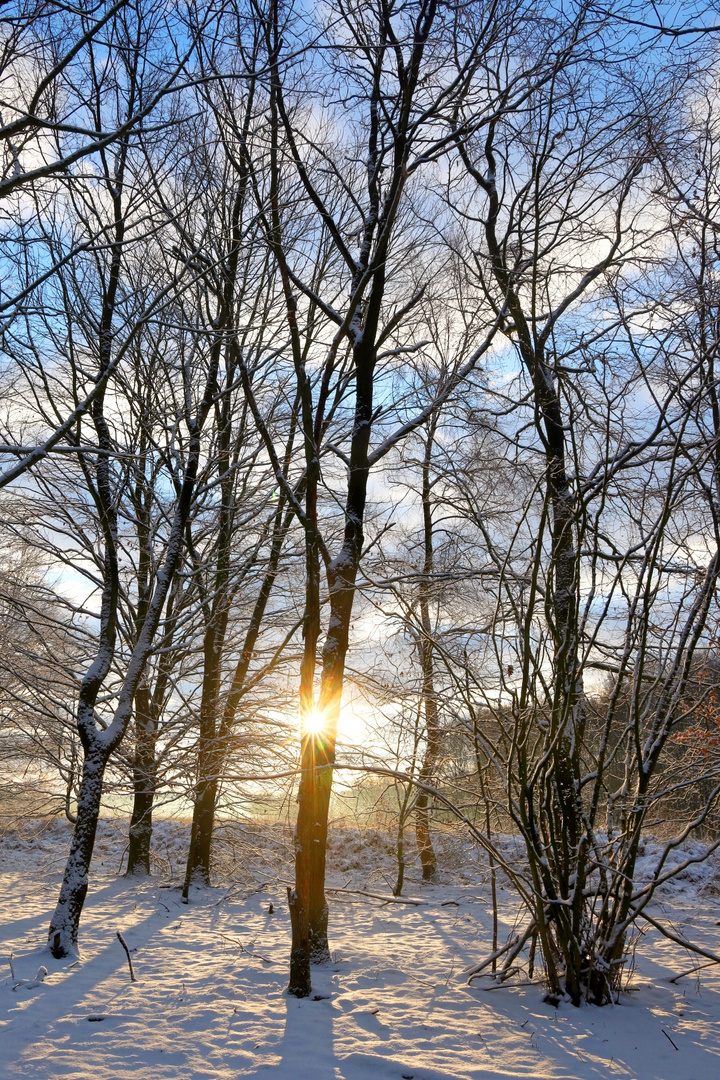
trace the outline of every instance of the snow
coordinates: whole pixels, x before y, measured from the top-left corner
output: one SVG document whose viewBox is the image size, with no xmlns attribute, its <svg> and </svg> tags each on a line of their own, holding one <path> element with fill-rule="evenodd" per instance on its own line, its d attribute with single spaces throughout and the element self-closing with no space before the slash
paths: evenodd
<svg viewBox="0 0 720 1080">
<path fill-rule="evenodd" d="M 117 877 L 127 836 L 125 822 L 101 821 L 80 940 L 81 960 L 55 961 L 44 948 L 47 928 L 56 897 L 69 834 L 64 822 L 3 837 L 0 849 L 0 1080 L 28 1077 L 38 1080 L 218 1080 L 268 1076 L 283 1080 L 474 1080 L 504 1077 L 653 1080 L 714 1080 L 720 1073 L 720 971 L 710 965 L 671 984 L 669 979 L 698 965 L 685 951 L 650 930 L 638 945 L 630 992 L 613 1008 L 544 1005 L 542 985 L 523 983 L 488 991 L 489 979 L 468 986 L 463 971 L 490 952 L 491 922 L 485 869 L 476 850 L 457 837 L 442 839 L 442 883 L 426 888 L 411 869 L 406 894 L 422 905 L 383 904 L 348 889 L 386 894 L 393 874 L 393 838 L 376 830 L 336 829 L 332 836 L 329 863 L 334 866 L 330 904 L 332 965 L 313 969 L 314 1000 L 286 997 L 290 927 L 285 892 L 289 877 L 290 834 L 286 827 L 226 829 L 218 856 L 221 884 L 211 890 L 191 890 L 190 905 L 182 905 L 178 887 L 188 829 L 179 823 L 160 822 L 156 831 L 157 876 L 137 881 Z M 666 885 L 652 912 L 707 948 L 717 948 L 717 862 L 699 872 L 693 867 L 677 886 Z M 501 890 L 501 941 L 512 931 L 517 910 L 510 889 Z M 126 956 L 115 935 L 119 929 L 131 950 L 137 983 L 130 982 Z M 49 972 L 42 982 L 36 977 L 43 965 Z M 6 959 L 13 952 L 14 979 Z"/>
</svg>

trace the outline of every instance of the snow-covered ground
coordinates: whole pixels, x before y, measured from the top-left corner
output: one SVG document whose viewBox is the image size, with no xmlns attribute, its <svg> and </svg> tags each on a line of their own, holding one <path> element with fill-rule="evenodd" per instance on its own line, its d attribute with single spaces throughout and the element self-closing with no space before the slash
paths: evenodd
<svg viewBox="0 0 720 1080">
<path fill-rule="evenodd" d="M 423 888 L 411 872 L 406 895 L 423 903 L 386 905 L 350 891 L 330 893 L 332 966 L 313 969 L 314 998 L 301 1001 L 285 996 L 290 930 L 284 886 L 289 874 L 287 830 L 248 831 L 238 852 L 238 831 L 218 850 L 224 885 L 192 894 L 187 907 L 171 884 L 179 879 L 187 832 L 181 825 L 161 822 L 156 834 L 157 876 L 139 883 L 118 877 L 126 826 L 112 821 L 101 823 L 91 887 L 81 927 L 81 961 L 54 961 L 44 947 L 47 927 L 56 896 L 69 832 L 63 823 L 0 839 L 0 1067 L 0 1080 L 68 1078 L 75 1080 L 212 1080 L 272 1076 L 280 1080 L 439 1080 L 500 1077 L 625 1078 L 632 1080 L 715 1080 L 720 1074 L 720 971 L 711 965 L 672 984 L 670 978 L 697 965 L 682 949 L 650 930 L 638 946 L 632 989 L 617 1007 L 547 1006 L 539 983 L 484 990 L 482 979 L 469 988 L 462 970 L 490 952 L 491 922 L 484 868 L 468 845 L 448 837 L 444 842 L 442 884 Z M 392 840 L 372 831 L 341 829 L 333 833 L 333 887 L 386 894 L 393 873 Z M 719 910 L 716 866 L 689 873 L 665 892 L 653 910 L 700 944 L 717 949 Z M 502 891 L 502 940 L 511 931 L 516 910 L 509 891 Z M 115 935 L 120 929 L 132 951 L 137 982 L 130 983 L 126 957 Z M 42 983 L 34 978 L 42 965 L 49 971 Z M 14 980 L 6 958 L 13 953 Z"/>
</svg>

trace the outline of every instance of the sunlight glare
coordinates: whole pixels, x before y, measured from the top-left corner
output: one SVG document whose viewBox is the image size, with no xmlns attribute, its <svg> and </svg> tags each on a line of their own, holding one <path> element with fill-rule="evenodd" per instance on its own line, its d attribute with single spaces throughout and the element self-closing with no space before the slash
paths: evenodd
<svg viewBox="0 0 720 1080">
<path fill-rule="evenodd" d="M 307 734 L 314 735 L 318 735 L 322 733 L 325 727 L 325 721 L 323 713 L 317 710 L 314 710 L 302 719 L 302 730 Z"/>
</svg>

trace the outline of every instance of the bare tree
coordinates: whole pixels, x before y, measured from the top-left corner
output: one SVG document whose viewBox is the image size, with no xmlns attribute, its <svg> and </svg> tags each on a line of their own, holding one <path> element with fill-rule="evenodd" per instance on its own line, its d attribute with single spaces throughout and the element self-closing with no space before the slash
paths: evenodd
<svg viewBox="0 0 720 1080">
<path fill-rule="evenodd" d="M 193 797 L 193 818 L 183 896 L 187 900 L 191 883 L 209 884 L 212 837 L 221 778 L 240 700 L 274 666 L 277 656 L 262 671 L 249 672 L 279 568 L 285 540 L 292 521 L 284 491 L 279 491 L 249 412 L 247 390 L 269 429 L 290 420 L 281 471 L 288 482 L 296 432 L 295 403 L 286 404 L 286 378 L 275 376 L 273 361 L 285 345 L 286 329 L 273 313 L 278 301 L 256 215 L 251 160 L 264 117 L 258 71 L 262 37 L 259 19 L 245 20 L 240 9 L 230 9 L 226 25 L 233 42 L 230 51 L 213 40 L 201 52 L 201 62 L 209 83 L 201 100 L 216 125 L 217 152 L 211 164 L 214 178 L 205 184 L 216 201 L 206 215 L 217 220 L 218 230 L 203 255 L 210 267 L 206 275 L 219 310 L 216 319 L 217 347 L 221 352 L 226 381 L 216 417 L 218 448 L 214 459 L 217 475 L 203 479 L 221 490 L 216 523 L 202 549 L 189 539 L 203 611 L 203 667 L 197 771 Z M 227 687 L 224 666 L 239 620 L 239 603 L 253 589 L 254 599 L 239 645 L 239 656 Z M 231 560 L 241 543 L 240 570 L 232 571 Z"/>
<path fill-rule="evenodd" d="M 98 231 L 110 241 L 105 248 L 94 248 L 86 267 L 79 263 L 68 264 L 57 280 L 68 322 L 64 348 L 81 383 L 90 364 L 97 372 L 90 411 L 91 446 L 83 445 L 82 426 L 76 423 L 65 439 L 75 446 L 79 466 L 96 514 L 102 541 L 97 651 L 80 684 L 76 720 L 84 757 L 74 833 L 58 904 L 48 934 L 53 955 L 62 956 L 76 949 L 79 921 L 88 885 L 88 875 L 101 799 L 104 772 L 111 754 L 117 749 L 129 724 L 136 695 L 180 560 L 203 446 L 202 433 L 217 389 L 218 355 L 199 346 L 191 329 L 168 350 L 165 371 L 177 402 L 169 478 L 176 498 L 167 515 L 164 549 L 152 592 L 117 689 L 115 707 L 107 723 L 98 716 L 97 703 L 116 657 L 120 595 L 120 542 L 119 499 L 128 477 L 114 468 L 120 450 L 111 417 L 118 400 L 108 381 L 97 383 L 116 367 L 119 344 L 114 333 L 117 316 L 140 301 L 131 284 L 139 275 L 139 264 L 132 259 L 133 244 L 147 237 L 147 218 L 138 233 L 140 201 L 160 190 L 152 137 L 137 148 L 129 131 L 120 139 L 112 155 L 99 151 L 99 184 L 70 185 L 67 189 L 71 209 L 92 240 Z M 117 115 L 132 116 L 143 99 L 155 96 L 155 73 L 147 75 L 144 52 L 135 45 L 136 38 L 146 42 L 149 26 L 141 13 L 136 22 L 126 27 L 127 39 L 118 43 L 118 76 L 114 87 Z M 95 123 L 102 130 L 108 74 L 91 67 Z M 177 281 L 178 258 L 173 259 L 166 279 L 174 286 Z M 46 309 L 47 335 L 59 336 Z M 182 320 L 182 306 L 176 298 L 173 313 Z M 59 404 L 51 395 L 46 407 L 57 412 Z M 162 205 L 155 220 L 156 229 L 162 222 Z M 35 348 L 39 369 L 45 369 Z"/>
<path fill-rule="evenodd" d="M 127 0 L 74 9 L 53 0 L 29 0 L 3 12 L 3 41 L 0 50 L 0 144 L 2 148 L 0 187 L 3 273 L 0 319 L 6 353 L 16 360 L 11 331 L 17 319 L 25 321 L 36 305 L 38 289 L 92 247 L 114 242 L 107 223 L 97 222 L 95 233 L 64 237 L 62 243 L 47 245 L 44 222 L 61 208 L 75 176 L 82 188 L 82 170 L 87 159 L 99 160 L 117 145 L 126 145 L 152 116 L 156 126 L 168 122 L 173 97 L 180 87 L 197 41 L 180 14 L 162 5 L 144 5 L 141 13 Z M 84 389 L 84 393 L 67 412 L 46 417 L 46 425 L 31 429 L 36 441 L 29 446 L 16 431 L 8 431 L 0 452 L 12 459 L 0 473 L 0 488 L 10 484 L 61 444 L 98 395 L 103 393 L 124 353 L 119 349 L 108 364 Z M 143 94 L 126 96 L 123 109 L 113 109 L 114 95 L 133 63 L 144 79 Z M 146 67 L 154 49 L 155 76 L 150 78 Z M 166 42 L 164 51 L 157 45 L 163 35 Z M 28 203 L 36 213 L 27 213 Z"/>
<path fill-rule="evenodd" d="M 406 273 L 411 251 L 419 252 L 426 223 L 407 193 L 418 177 L 448 151 L 457 133 L 447 121 L 467 102 L 463 132 L 486 123 L 503 96 L 521 100 L 540 69 L 535 59 L 501 91 L 473 78 L 492 49 L 506 47 L 526 13 L 520 4 L 478 6 L 467 20 L 428 1 L 404 7 L 343 5 L 338 25 L 321 23 L 313 30 L 323 47 L 307 46 L 291 32 L 288 13 L 272 4 L 265 26 L 269 68 L 270 183 L 260 203 L 269 244 L 282 284 L 297 382 L 307 477 L 304 507 L 300 507 L 284 479 L 258 410 L 253 413 L 286 494 L 306 532 L 306 605 L 300 697 L 302 765 L 296 833 L 296 887 L 290 894 L 293 929 L 290 992 L 302 996 L 309 992 L 309 961 L 328 958 L 327 911 L 323 889 L 329 800 L 352 611 L 361 557 L 370 471 L 409 432 L 426 421 L 436 407 L 476 365 L 492 339 L 492 316 L 485 340 L 452 371 L 433 400 L 414 416 L 380 402 L 406 357 L 424 345 L 413 339 L 413 312 L 422 297 L 431 268 L 421 260 L 411 276 Z M 324 537 L 319 497 L 330 454 L 347 466 L 346 482 L 333 498 L 344 505 L 336 555 Z M 320 317 L 332 332 L 324 359 L 316 360 L 303 347 L 304 328 Z M 323 641 L 319 695 L 315 696 L 316 655 L 320 640 L 321 564 L 325 565 L 330 621 Z M 311 62 L 327 73 L 323 99 L 315 101 L 301 68 Z M 288 236 L 287 206 L 303 224 L 303 237 Z M 316 251 L 327 252 L 319 275 Z M 311 100 L 316 111 L 312 125 L 306 121 Z M 338 131 L 348 132 L 338 147 Z M 341 422 L 337 437 L 330 426 Z M 380 441 L 371 449 L 373 432 Z"/>
<path fill-rule="evenodd" d="M 649 191 L 639 180 L 653 158 L 647 127 L 664 123 L 663 102 L 672 100 L 678 86 L 654 80 L 651 116 L 635 95 L 598 70 L 584 43 L 590 25 L 602 37 L 604 13 L 587 10 L 578 45 L 521 113 L 499 115 L 478 147 L 463 141 L 458 149 L 467 172 L 484 196 L 483 249 L 471 256 L 479 286 L 505 320 L 504 331 L 519 361 L 511 440 L 542 462 L 530 500 L 518 507 L 516 531 L 507 543 L 478 514 L 478 524 L 498 573 L 497 614 L 484 664 L 495 668 L 496 701 L 489 695 L 489 680 L 476 670 L 473 690 L 489 713 L 482 749 L 506 792 L 508 814 L 526 843 L 528 875 L 513 876 L 532 913 L 529 925 L 506 949 L 501 979 L 513 972 L 526 941 L 539 941 L 552 996 L 566 992 L 575 1005 L 587 998 L 600 1003 L 617 993 L 622 977 L 627 929 L 652 893 L 632 886 L 639 836 L 657 794 L 652 782 L 671 731 L 680 721 L 679 707 L 694 651 L 702 639 L 717 576 L 717 556 L 712 554 L 691 586 L 679 566 L 672 609 L 667 605 L 673 538 L 697 495 L 685 457 L 692 407 L 679 389 L 689 378 L 700 395 L 688 368 L 665 392 L 652 392 L 653 414 L 640 417 L 636 394 L 653 383 L 652 363 L 624 311 L 614 318 L 599 313 L 604 296 L 629 294 L 621 283 L 626 266 L 651 257 L 659 217 L 649 210 Z M 612 700 L 600 723 L 588 701 L 585 671 L 604 664 L 614 673 Z M 632 791 L 633 808 L 617 836 L 610 823 L 607 842 L 597 827 L 600 808 L 616 808 Z M 626 752 L 626 778 L 603 802 L 610 762 Z M 633 679 L 634 699 L 625 728 L 619 721 L 619 704 L 627 678 Z M 709 534 L 716 532 L 714 498 L 708 495 Z M 619 65 L 628 42 L 616 42 Z"/>
</svg>

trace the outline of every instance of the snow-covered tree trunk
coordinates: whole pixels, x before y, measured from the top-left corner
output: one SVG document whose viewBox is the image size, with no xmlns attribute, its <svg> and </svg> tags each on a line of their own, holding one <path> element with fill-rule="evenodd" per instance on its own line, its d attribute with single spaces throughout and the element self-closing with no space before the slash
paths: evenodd
<svg viewBox="0 0 720 1080">
<path fill-rule="evenodd" d="M 60 894 L 48 932 L 49 949 L 54 957 L 60 958 L 76 954 L 80 919 L 89 884 L 89 870 L 93 852 L 102 796 L 104 772 L 107 762 L 106 753 L 101 746 L 95 745 L 85 756 L 82 768 L 82 775 L 78 799 L 75 825 Z"/>
</svg>

